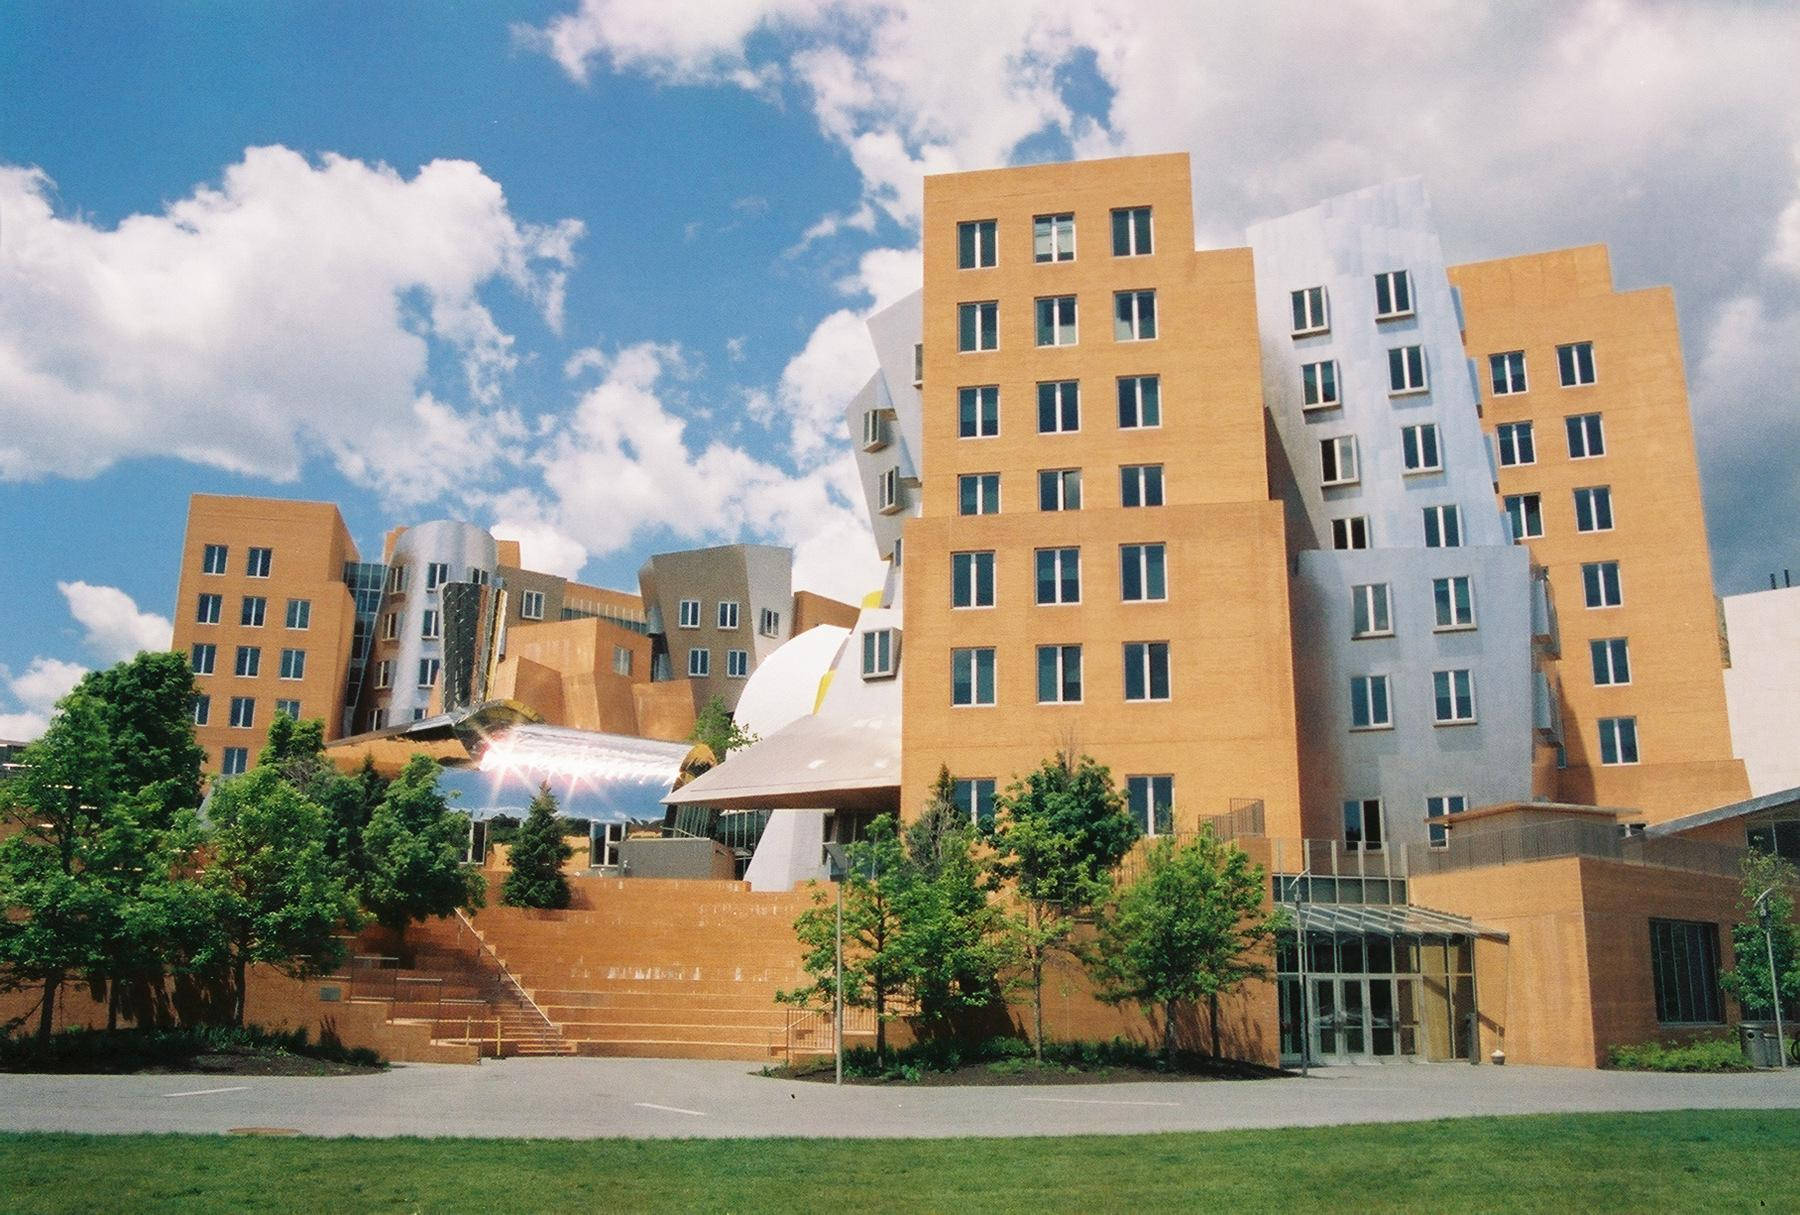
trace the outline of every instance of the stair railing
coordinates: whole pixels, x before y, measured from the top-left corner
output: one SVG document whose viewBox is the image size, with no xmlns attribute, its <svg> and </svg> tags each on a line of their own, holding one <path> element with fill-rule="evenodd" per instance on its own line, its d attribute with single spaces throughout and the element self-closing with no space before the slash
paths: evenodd
<svg viewBox="0 0 1800 1215">
<path fill-rule="evenodd" d="M 461 927 L 461 936 L 473 944 L 478 962 L 486 962 L 494 968 L 501 988 L 515 996 L 518 1002 L 532 1011 L 541 1023 L 543 1029 L 560 1041 L 562 1037 L 560 1028 L 547 1014 L 505 965 L 498 955 L 480 935 L 464 911 L 458 907 L 455 915 Z"/>
</svg>

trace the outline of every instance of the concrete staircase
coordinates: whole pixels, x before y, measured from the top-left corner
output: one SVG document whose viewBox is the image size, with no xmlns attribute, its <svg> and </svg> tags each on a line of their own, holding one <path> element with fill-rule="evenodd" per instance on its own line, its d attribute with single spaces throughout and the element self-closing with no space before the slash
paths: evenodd
<svg viewBox="0 0 1800 1215">
<path fill-rule="evenodd" d="M 523 1057 L 569 1055 L 574 1050 L 540 1008 L 535 1005 L 461 915 L 411 925 L 404 936 L 414 972 L 440 978 L 445 985 L 434 1001 L 396 1002 L 395 1019 L 410 1016 L 431 1022 L 433 1041 L 469 1044 L 485 1057 Z"/>
</svg>

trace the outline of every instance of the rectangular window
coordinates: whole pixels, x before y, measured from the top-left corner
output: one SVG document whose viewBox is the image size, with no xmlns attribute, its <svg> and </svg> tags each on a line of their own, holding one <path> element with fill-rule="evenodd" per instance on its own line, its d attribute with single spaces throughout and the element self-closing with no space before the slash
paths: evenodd
<svg viewBox="0 0 1800 1215">
<path fill-rule="evenodd" d="M 1332 548 L 1339 550 L 1358 550 L 1370 548 L 1370 531 L 1367 517 L 1357 516 L 1336 519 L 1332 520 Z"/>
<path fill-rule="evenodd" d="M 247 771 L 248 759 L 248 749 L 244 747 L 225 747 L 222 752 L 221 774 L 225 776 L 239 775 Z"/>
<path fill-rule="evenodd" d="M 381 635 L 383 640 L 397 640 L 399 631 L 399 612 L 389 612 L 383 617 Z"/>
<path fill-rule="evenodd" d="M 1075 223 L 1073 214 L 1040 215 L 1034 218 L 1034 259 L 1038 263 L 1069 261 L 1075 258 Z"/>
<path fill-rule="evenodd" d="M 1035 550 L 1036 602 L 1040 605 L 1057 605 L 1074 604 L 1080 602 L 1080 550 L 1076 546 Z"/>
<path fill-rule="evenodd" d="M 744 679 L 748 677 L 749 671 L 749 653 L 746 649 L 727 649 L 727 678 Z"/>
<path fill-rule="evenodd" d="M 689 650 L 688 655 L 687 673 L 689 677 L 706 677 L 710 675 L 710 649 L 703 647 L 694 647 Z"/>
<path fill-rule="evenodd" d="M 1414 311 L 1409 272 L 1405 270 L 1396 270 L 1375 275 L 1376 301 L 1376 320 L 1395 319 L 1412 315 Z"/>
<path fill-rule="evenodd" d="M 1337 365 L 1335 360 L 1327 360 L 1302 365 L 1303 409 L 1309 410 L 1338 407 L 1341 403 L 1338 387 Z"/>
<path fill-rule="evenodd" d="M 1472 584 L 1469 576 L 1452 576 L 1434 579 L 1432 584 L 1435 615 L 1435 629 L 1441 631 L 1473 628 L 1476 624 L 1472 606 Z"/>
<path fill-rule="evenodd" d="M 902 509 L 901 489 L 898 467 L 892 467 L 882 472 L 879 478 L 878 487 L 879 511 L 884 514 L 893 514 Z"/>
<path fill-rule="evenodd" d="M 1382 850 L 1384 842 L 1382 803 L 1380 799 L 1351 799 L 1343 803 L 1346 850 L 1369 852 Z"/>
<path fill-rule="evenodd" d="M 995 651 L 991 648 L 955 648 L 951 650 L 952 666 L 952 706 L 990 706 L 995 704 Z"/>
<path fill-rule="evenodd" d="M 206 544 L 203 551 L 203 573 L 210 575 L 222 575 L 227 572 L 228 554 L 228 546 L 217 544 Z"/>
<path fill-rule="evenodd" d="M 1512 351 L 1490 355 L 1490 367 L 1492 391 L 1495 396 L 1510 395 L 1527 392 L 1525 355 L 1523 351 Z"/>
<path fill-rule="evenodd" d="M 739 628 L 740 616 L 740 604 L 736 601 L 720 601 L 717 605 L 716 619 L 718 630 L 735 630 Z"/>
<path fill-rule="evenodd" d="M 193 674 L 207 676 L 214 674 L 216 658 L 216 645 L 209 643 L 193 645 L 191 655 L 191 666 Z"/>
<path fill-rule="evenodd" d="M 1159 464 L 1149 465 L 1130 465 L 1121 467 L 1121 505 L 1129 508 L 1162 506 L 1163 502 L 1163 467 Z"/>
<path fill-rule="evenodd" d="M 1039 470 L 1040 500 L 1040 511 L 1078 510 L 1081 506 L 1081 471 L 1077 469 Z"/>
<path fill-rule="evenodd" d="M 1293 325 L 1292 333 L 1296 336 L 1326 331 L 1329 327 L 1328 305 L 1325 287 L 1318 286 L 1291 292 L 1291 300 Z"/>
<path fill-rule="evenodd" d="M 1501 423 L 1497 428 L 1497 434 L 1500 465 L 1504 467 L 1524 466 L 1535 464 L 1535 449 L 1532 422 Z"/>
<path fill-rule="evenodd" d="M 1424 543 L 1427 548 L 1452 548 L 1461 546 L 1460 507 L 1455 505 L 1441 505 L 1423 508 Z"/>
<path fill-rule="evenodd" d="M 1406 473 L 1431 473 L 1443 471 L 1438 430 L 1435 424 L 1424 423 L 1403 427 L 1401 432 L 1402 440 L 1403 468 Z"/>
<path fill-rule="evenodd" d="M 418 661 L 417 686 L 422 689 L 429 688 L 435 684 L 440 670 L 440 660 L 434 657 L 422 658 Z"/>
<path fill-rule="evenodd" d="M 426 565 L 426 590 L 431 591 L 437 589 L 449 580 L 449 563 L 433 562 Z"/>
<path fill-rule="evenodd" d="M 923 380 L 924 358 L 923 343 L 915 343 L 913 347 L 913 386 L 918 387 L 922 386 Z"/>
<path fill-rule="evenodd" d="M 1358 585 L 1352 586 L 1352 638 L 1393 636 L 1390 587 L 1387 583 Z"/>
<path fill-rule="evenodd" d="M 1156 295 L 1155 290 L 1134 290 L 1115 293 L 1115 341 L 1136 341 L 1151 340 L 1157 338 Z"/>
<path fill-rule="evenodd" d="M 1592 342 L 1580 342 L 1557 346 L 1557 352 L 1561 386 L 1566 387 L 1591 385 L 1596 381 Z"/>
<path fill-rule="evenodd" d="M 1596 458 L 1605 454 L 1605 448 L 1601 413 L 1589 413 L 1566 417 L 1565 422 L 1570 459 Z"/>
<path fill-rule="evenodd" d="M 1165 545 L 1160 543 L 1150 544 L 1129 544 L 1121 546 L 1121 581 L 1122 599 L 1127 602 L 1160 601 L 1167 599 Z"/>
<path fill-rule="evenodd" d="M 386 591 L 391 594 L 400 594 L 405 592 L 407 588 L 407 570 L 405 566 L 397 564 L 388 568 Z"/>
<path fill-rule="evenodd" d="M 540 591 L 527 590 L 522 592 L 521 599 L 521 618 L 528 620 L 540 620 L 544 618 L 545 610 L 545 594 Z"/>
<path fill-rule="evenodd" d="M 1358 730 L 1387 729 L 1393 727 L 1388 676 L 1384 674 L 1352 676 L 1350 683 L 1351 711 L 1351 728 Z"/>
<path fill-rule="evenodd" d="M 701 601 L 697 599 L 681 599 L 678 604 L 678 627 L 685 629 L 695 629 L 700 627 L 701 621 Z"/>
<path fill-rule="evenodd" d="M 1390 379 L 1390 395 L 1401 395 L 1423 392 L 1428 388 L 1423 346 L 1413 345 L 1388 349 Z"/>
<path fill-rule="evenodd" d="M 632 673 L 633 665 L 633 651 L 626 647 L 614 646 L 612 667 L 615 674 L 629 677 Z"/>
<path fill-rule="evenodd" d="M 862 634 L 862 675 L 864 679 L 884 678 L 893 676 L 896 672 L 895 653 L 895 634 L 893 629 L 871 629 Z"/>
<path fill-rule="evenodd" d="M 200 624 L 216 624 L 220 622 L 222 607 L 222 594 L 200 594 L 197 601 L 196 622 Z"/>
<path fill-rule="evenodd" d="M 960 552 L 951 554 L 952 572 L 952 606 L 962 608 L 995 606 L 995 553 L 991 551 L 976 552 Z"/>
<path fill-rule="evenodd" d="M 1158 375 L 1122 377 L 1118 380 L 1118 424 L 1121 429 L 1160 427 L 1160 384 Z"/>
<path fill-rule="evenodd" d="M 210 696 L 202 694 L 196 694 L 191 699 L 191 715 L 193 724 L 197 726 L 205 726 L 209 724 L 210 716 Z"/>
<path fill-rule="evenodd" d="M 1135 207 L 1111 210 L 1113 253 L 1115 257 L 1142 256 L 1153 253 L 1152 230 L 1152 209 L 1148 207 Z"/>
<path fill-rule="evenodd" d="M 1073 432 L 1079 429 L 1079 381 L 1060 381 L 1056 382 L 1041 382 L 1037 385 L 1038 405 L 1038 433 L 1060 433 Z"/>
<path fill-rule="evenodd" d="M 1060 296 L 1039 298 L 1035 301 L 1036 315 L 1036 345 L 1042 347 L 1075 345 L 1078 341 L 1076 296 Z"/>
<path fill-rule="evenodd" d="M 997 263 L 997 220 L 965 221 L 958 224 L 959 269 L 994 267 Z"/>
<path fill-rule="evenodd" d="M 1442 794 L 1428 796 L 1426 800 L 1429 844 L 1435 848 L 1447 847 L 1448 832 L 1445 826 L 1432 820 L 1446 819 L 1466 810 L 1466 796 L 1461 794 Z"/>
<path fill-rule="evenodd" d="M 1607 531 L 1613 529 L 1614 521 L 1609 486 L 1577 488 L 1574 493 L 1577 530 L 1581 532 Z"/>
<path fill-rule="evenodd" d="M 374 686 L 378 691 L 390 688 L 392 684 L 393 670 L 394 665 L 393 660 L 384 659 L 377 663 Z"/>
<path fill-rule="evenodd" d="M 1657 1021 L 1666 1025 L 1722 1024 L 1723 1008 L 1719 985 L 1719 956 L 1718 929 L 1715 923 L 1651 919 L 1649 925 Z"/>
<path fill-rule="evenodd" d="M 1173 833 L 1173 775 L 1154 775 L 1150 776 L 1127 776 L 1126 787 L 1128 808 L 1141 833 L 1149 838 Z"/>
<path fill-rule="evenodd" d="M 310 626 L 310 601 L 302 599 L 288 599 L 286 606 L 286 628 L 293 630 L 307 630 Z"/>
<path fill-rule="evenodd" d="M 435 609 L 427 609 L 421 613 L 421 638 L 427 640 L 435 640 L 441 636 L 441 613 Z"/>
<path fill-rule="evenodd" d="M 1434 696 L 1434 721 L 1439 725 L 1468 723 L 1475 721 L 1475 710 L 1472 674 L 1469 669 L 1435 670 L 1433 674 Z"/>
<path fill-rule="evenodd" d="M 1540 538 L 1544 535 L 1540 494 L 1526 494 L 1508 495 L 1503 499 L 1511 529 L 1512 537 L 1515 542 L 1527 539 Z"/>
<path fill-rule="evenodd" d="M 280 664 L 280 678 L 284 680 L 300 680 L 304 678 L 306 661 L 306 650 L 286 648 L 282 650 Z"/>
<path fill-rule="evenodd" d="M 1124 646 L 1124 700 L 1129 701 L 1165 701 L 1170 699 L 1170 686 L 1169 643 L 1160 641 L 1152 642 L 1127 642 Z"/>
<path fill-rule="evenodd" d="M 490 584 L 490 575 L 488 571 L 476 566 L 472 566 L 468 568 L 467 581 L 474 585 L 485 586 Z"/>
<path fill-rule="evenodd" d="M 247 697 L 233 697 L 230 702 L 230 728 L 252 729 L 254 723 L 254 699 Z"/>
<path fill-rule="evenodd" d="M 994 821 L 994 806 L 997 783 L 993 778 L 959 778 L 952 781 L 952 802 L 969 816 L 971 823 L 978 827 L 991 827 Z"/>
<path fill-rule="evenodd" d="M 1356 439 L 1354 435 L 1344 435 L 1320 440 L 1321 484 L 1326 487 L 1354 484 L 1359 480 Z"/>
<path fill-rule="evenodd" d="M 966 516 L 996 514 L 1000 511 L 1000 475 L 996 473 L 959 475 L 958 480 L 959 514 Z"/>
<path fill-rule="evenodd" d="M 862 426 L 862 446 L 865 451 L 877 451 L 888 444 L 888 429 L 883 411 L 879 409 L 864 410 Z"/>
<path fill-rule="evenodd" d="M 1598 725 L 1602 765 L 1609 766 L 1638 764 L 1639 754 L 1635 717 L 1599 718 Z"/>
<path fill-rule="evenodd" d="M 255 578 L 269 578 L 272 564 L 272 549 L 265 547 L 252 547 L 247 550 L 246 575 Z"/>
<path fill-rule="evenodd" d="M 1082 699 L 1081 650 L 1080 645 L 1050 645 L 1037 647 L 1038 667 L 1038 704 L 1080 703 Z"/>
<path fill-rule="evenodd" d="M 1628 685 L 1631 681 L 1628 638 L 1610 638 L 1590 640 L 1590 653 L 1594 684 L 1598 687 Z"/>
<path fill-rule="evenodd" d="M 984 301 L 958 304 L 958 331 L 959 351 L 964 352 L 992 351 L 998 349 L 998 301 Z"/>
<path fill-rule="evenodd" d="M 235 675 L 242 677 L 255 677 L 259 675 L 260 667 L 260 647 L 250 646 L 238 646 L 235 652 Z"/>
<path fill-rule="evenodd" d="M 388 723 L 388 708 L 377 708 L 370 711 L 368 717 L 368 729 L 373 730 L 380 730 L 385 729 Z"/>
<path fill-rule="evenodd" d="M 963 387 L 959 391 L 959 438 L 992 437 L 999 434 L 999 390 L 997 385 Z"/>
<path fill-rule="evenodd" d="M 265 622 L 267 601 L 265 597 L 257 596 L 244 596 L 241 603 L 240 624 L 247 627 L 262 627 Z"/>
<path fill-rule="evenodd" d="M 1585 607 L 1596 608 L 1616 607 L 1622 605 L 1622 590 L 1618 561 L 1601 561 L 1582 564 Z"/>
<path fill-rule="evenodd" d="M 776 637 L 780 635 L 781 621 L 781 615 L 778 610 L 764 608 L 760 613 L 759 631 L 763 636 Z"/>
</svg>

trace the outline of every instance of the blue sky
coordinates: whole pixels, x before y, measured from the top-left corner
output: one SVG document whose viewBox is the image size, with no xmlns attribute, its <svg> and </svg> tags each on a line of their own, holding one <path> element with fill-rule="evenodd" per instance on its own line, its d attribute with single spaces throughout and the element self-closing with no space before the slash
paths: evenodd
<svg viewBox="0 0 1800 1215">
<path fill-rule="evenodd" d="M 1793 385 L 1800 384 L 1800 93 L 1790 66 L 1800 27 L 1791 9 L 1620 3 L 1421 6 L 1362 0 L 1322 16 L 1316 6 L 1100 1 L 1076 13 L 1009 0 L 908 8 L 831 0 L 574 0 L 506 5 L 0 4 L 0 546 L 12 573 L 0 611 L 0 734 L 28 732 L 75 673 L 166 637 L 187 494 L 259 493 L 335 500 L 365 551 L 393 524 L 454 514 L 522 538 L 537 565 L 629 587 L 641 556 L 660 548 L 743 537 L 795 544 L 801 582 L 849 596 L 876 576 L 835 414 L 873 367 L 860 319 L 915 286 L 922 174 L 1068 156 L 1187 150 L 1194 155 L 1198 244 L 1236 244 L 1246 223 L 1395 175 L 1427 178 L 1452 260 L 1605 240 L 1621 287 L 1674 283 L 1680 304 L 1721 591 L 1753 590 L 1768 569 L 1800 564 Z"/>
</svg>

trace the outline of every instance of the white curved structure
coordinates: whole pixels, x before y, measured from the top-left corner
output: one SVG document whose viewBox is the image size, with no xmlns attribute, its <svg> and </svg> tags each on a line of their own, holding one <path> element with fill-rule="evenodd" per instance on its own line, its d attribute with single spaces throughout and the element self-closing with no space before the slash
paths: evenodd
<svg viewBox="0 0 1800 1215">
<path fill-rule="evenodd" d="M 819 625 L 789 640 L 762 662 L 752 673 L 739 698 L 734 718 L 741 729 L 765 738 L 798 718 L 811 714 L 819 701 L 820 683 L 835 664 L 851 631 L 839 626 Z"/>
</svg>

